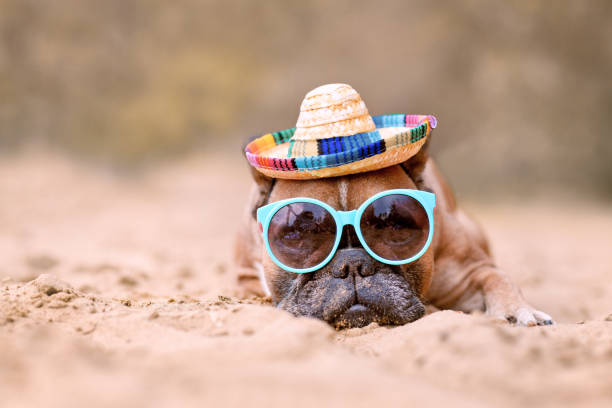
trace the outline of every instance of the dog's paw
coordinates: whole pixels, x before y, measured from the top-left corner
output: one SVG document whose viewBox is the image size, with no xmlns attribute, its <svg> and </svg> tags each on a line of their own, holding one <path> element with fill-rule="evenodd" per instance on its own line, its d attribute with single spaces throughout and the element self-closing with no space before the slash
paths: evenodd
<svg viewBox="0 0 612 408">
<path fill-rule="evenodd" d="M 512 324 L 515 324 L 521 326 L 535 326 L 550 325 L 554 324 L 552 317 L 545 313 L 534 309 L 526 304 L 518 307 L 507 307 L 506 310 L 487 310 L 487 314 L 493 317 L 497 320 L 506 321 Z"/>
</svg>

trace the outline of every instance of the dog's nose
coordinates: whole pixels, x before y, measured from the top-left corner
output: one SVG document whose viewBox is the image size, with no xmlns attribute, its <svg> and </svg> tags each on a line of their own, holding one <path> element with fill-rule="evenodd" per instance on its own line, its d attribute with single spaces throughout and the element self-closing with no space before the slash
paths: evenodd
<svg viewBox="0 0 612 408">
<path fill-rule="evenodd" d="M 335 256 L 332 265 L 332 275 L 337 278 L 346 278 L 352 273 L 354 277 L 358 274 L 363 277 L 373 275 L 375 272 L 374 260 L 361 248 L 346 248 L 338 251 Z"/>
</svg>

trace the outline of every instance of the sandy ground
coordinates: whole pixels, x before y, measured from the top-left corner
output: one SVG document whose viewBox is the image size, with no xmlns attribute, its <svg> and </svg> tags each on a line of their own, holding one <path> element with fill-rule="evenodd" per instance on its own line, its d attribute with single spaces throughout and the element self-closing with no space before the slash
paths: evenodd
<svg viewBox="0 0 612 408">
<path fill-rule="evenodd" d="M 413 324 L 392 328 L 374 326 L 337 332 L 320 321 L 292 317 L 260 299 L 239 300 L 234 295 L 230 255 L 233 235 L 240 217 L 249 181 L 245 167 L 219 158 L 196 157 L 138 178 L 117 177 L 37 153 L 18 158 L 2 158 L 0 171 L 0 406 L 90 407 L 105 406 L 155 407 L 170 406 L 371 406 L 375 403 L 399 405 L 512 407 L 519 406 L 612 406 L 612 252 L 610 246 L 612 208 L 591 204 L 576 205 L 565 200 L 520 205 L 466 205 L 488 230 L 499 263 L 508 269 L 532 305 L 552 315 L 559 324 L 551 327 L 522 328 L 493 323 L 481 315 L 468 315 L 449 311 L 433 312 Z"/>
</svg>

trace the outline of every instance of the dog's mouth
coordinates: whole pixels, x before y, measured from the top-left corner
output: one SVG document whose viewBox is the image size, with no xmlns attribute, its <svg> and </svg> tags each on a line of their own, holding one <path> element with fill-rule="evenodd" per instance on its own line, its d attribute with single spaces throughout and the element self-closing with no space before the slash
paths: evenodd
<svg viewBox="0 0 612 408">
<path fill-rule="evenodd" d="M 414 294 L 408 282 L 400 275 L 389 270 L 387 273 L 378 273 L 372 276 L 364 277 L 359 276 L 340 280 L 324 276 L 318 279 L 310 279 L 297 288 L 293 295 L 285 298 L 277 305 L 283 309 L 289 311 L 296 315 L 315 317 L 326 321 L 337 329 L 363 327 L 373 322 L 383 325 L 402 325 L 416 320 L 424 315 L 425 307 L 418 297 Z"/>
<path fill-rule="evenodd" d="M 332 323 L 335 328 L 339 330 L 341 329 L 366 326 L 374 321 L 375 317 L 374 311 L 364 305 L 356 303 L 351 306 L 337 317 Z"/>
<path fill-rule="evenodd" d="M 421 301 L 417 298 L 413 297 L 408 305 L 398 309 L 388 309 L 382 308 L 378 305 L 369 305 L 358 303 L 353 304 L 337 316 L 330 324 L 339 330 L 343 329 L 364 327 L 373 322 L 383 325 L 402 325 L 418 319 L 425 314 L 425 308 Z"/>
</svg>

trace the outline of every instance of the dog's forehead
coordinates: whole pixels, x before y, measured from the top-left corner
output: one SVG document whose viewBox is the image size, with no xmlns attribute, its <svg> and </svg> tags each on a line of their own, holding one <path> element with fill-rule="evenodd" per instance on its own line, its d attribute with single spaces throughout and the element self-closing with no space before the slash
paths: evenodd
<svg viewBox="0 0 612 408">
<path fill-rule="evenodd" d="M 314 198 L 322 201 L 339 210 L 350 210 L 358 208 L 362 203 L 372 196 L 382 191 L 399 188 L 417 188 L 412 180 L 400 166 L 394 166 L 380 170 L 334 178 L 307 180 L 287 180 L 279 179 L 270 196 L 270 202 L 278 201 L 289 198 L 302 197 Z"/>
</svg>

